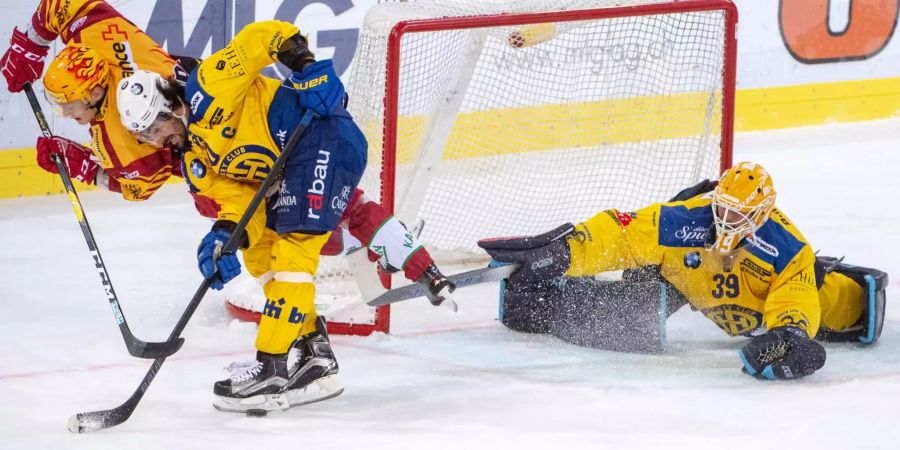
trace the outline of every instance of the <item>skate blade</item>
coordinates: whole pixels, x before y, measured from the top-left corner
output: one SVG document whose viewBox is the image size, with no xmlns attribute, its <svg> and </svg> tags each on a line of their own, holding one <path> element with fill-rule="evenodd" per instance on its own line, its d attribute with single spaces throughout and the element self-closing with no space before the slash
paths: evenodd
<svg viewBox="0 0 900 450">
<path fill-rule="evenodd" d="M 342 393 L 344 389 L 338 377 L 338 374 L 334 374 L 316 380 L 303 388 L 289 390 L 285 394 L 291 408 L 327 400 L 336 397 Z"/>
<path fill-rule="evenodd" d="M 234 398 L 215 396 L 213 406 L 216 410 L 227 412 L 246 413 L 249 411 L 277 411 L 289 409 L 291 406 L 285 394 L 267 394 L 244 398 Z"/>
</svg>

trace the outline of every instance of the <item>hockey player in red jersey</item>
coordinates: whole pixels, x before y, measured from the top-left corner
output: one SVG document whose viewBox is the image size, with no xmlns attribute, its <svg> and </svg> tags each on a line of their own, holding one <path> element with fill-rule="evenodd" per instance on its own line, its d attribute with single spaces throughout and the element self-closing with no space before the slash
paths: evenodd
<svg viewBox="0 0 900 450">
<path fill-rule="evenodd" d="M 58 38 L 68 45 L 51 61 L 43 79 L 48 99 L 58 114 L 90 127 L 91 141 L 88 148 L 63 137 L 37 138 L 37 163 L 47 171 L 57 173 L 49 154 L 60 149 L 71 176 L 87 184 L 96 185 L 121 194 L 126 200 L 141 201 L 151 197 L 172 175 L 182 177 L 181 149 L 188 144 L 178 136 L 159 141 L 136 139 L 119 119 L 116 96 L 113 91 L 120 80 L 133 74 L 137 68 L 151 71 L 182 84 L 198 62 L 192 57 L 178 57 L 178 63 L 137 27 L 103 0 L 73 0 L 65 2 L 42 0 L 28 25 L 14 29 L 10 45 L 0 61 L 0 68 L 11 92 L 20 92 L 25 83 L 32 83 L 41 78 L 50 43 Z M 453 286 L 438 270 L 429 254 L 406 228 L 378 204 L 369 200 L 357 189 L 340 227 L 346 232 L 335 232 L 323 249 L 323 254 L 335 255 L 350 247 L 342 240 L 355 240 L 373 248 L 393 249 L 384 256 L 369 252 L 371 260 L 379 259 L 379 266 L 391 270 L 402 270 L 408 279 L 427 285 L 430 299 L 435 303 L 448 296 Z M 191 190 L 197 210 L 206 217 L 215 218 L 221 206 L 209 198 Z M 168 118 L 186 123 L 187 117 L 174 115 Z"/>
<path fill-rule="evenodd" d="M 63 137 L 39 137 L 36 144 L 38 165 L 47 171 L 56 173 L 56 167 L 51 161 L 49 153 L 60 150 L 72 177 L 87 184 L 96 185 L 121 194 L 126 200 L 139 201 L 148 198 L 170 177 L 177 166 L 170 153 L 152 145 L 137 143 L 118 120 L 114 96 L 108 90 L 139 67 L 174 76 L 175 61 L 144 33 L 105 2 L 97 0 L 72 0 L 64 2 L 42 0 L 27 26 L 14 29 L 9 48 L 0 60 L 3 75 L 11 92 L 20 92 L 26 83 L 33 83 L 41 77 L 50 43 L 58 38 L 66 45 L 50 63 L 43 80 L 47 98 L 56 113 L 90 127 L 91 141 L 88 148 Z"/>
<path fill-rule="evenodd" d="M 705 181 L 680 193 L 672 201 L 651 205 L 633 212 L 607 210 L 578 225 L 567 224 L 545 234 L 526 238 L 487 239 L 478 243 L 497 261 L 523 265 L 504 282 L 501 294 L 501 321 L 510 328 L 525 332 L 550 333 L 573 344 L 611 350 L 649 352 L 661 351 L 665 343 L 665 318 L 687 303 L 704 314 L 729 335 L 750 337 L 739 353 L 744 372 L 763 379 L 790 379 L 810 375 L 825 364 L 825 349 L 818 341 L 852 341 L 870 345 L 878 340 L 883 325 L 887 274 L 878 270 L 846 264 L 836 258 L 818 257 L 793 223 L 775 205 L 776 192 L 770 176 L 760 165 L 746 162 L 727 169 L 717 184 Z M 605 282 L 594 279 L 597 273 L 625 269 L 622 281 Z"/>
</svg>

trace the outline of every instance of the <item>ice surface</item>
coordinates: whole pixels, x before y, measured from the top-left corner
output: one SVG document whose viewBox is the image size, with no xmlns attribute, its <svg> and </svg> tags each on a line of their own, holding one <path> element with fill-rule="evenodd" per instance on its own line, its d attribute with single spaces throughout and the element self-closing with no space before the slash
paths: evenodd
<svg viewBox="0 0 900 450">
<path fill-rule="evenodd" d="M 419 299 L 394 307 L 393 335 L 332 338 L 347 391 L 336 399 L 259 419 L 219 412 L 211 408 L 211 388 L 227 363 L 253 357 L 254 326 L 233 322 L 222 309 L 223 293 L 209 294 L 186 329 L 186 346 L 166 363 L 133 416 L 121 426 L 93 434 L 71 435 L 65 426 L 72 413 L 115 407 L 132 393 L 151 363 L 128 356 L 65 196 L 0 200 L 0 289 L 4 312 L 0 318 L 0 449 L 211 449 L 254 448 L 350 449 L 586 448 L 661 449 L 757 448 L 896 449 L 900 432 L 900 311 L 889 303 L 884 333 L 878 346 L 829 345 L 826 368 L 799 382 L 760 382 L 740 373 L 736 351 L 745 340 L 728 338 L 703 316 L 684 310 L 669 319 L 669 350 L 660 356 L 630 355 L 576 348 L 549 337 L 511 333 L 496 321 L 496 285 L 460 290 L 458 315 Z M 893 275 L 887 298 L 891 304 L 900 279 L 898 218 L 900 120 L 738 135 L 734 160 L 753 160 L 764 164 L 774 176 L 780 206 L 823 254 L 846 255 L 848 262 L 877 267 Z M 200 282 L 194 260 L 196 245 L 210 224 L 196 216 L 183 188 L 171 185 L 144 205 L 132 205 L 107 193 L 88 193 L 81 196 L 133 333 L 146 340 L 164 340 Z"/>
</svg>

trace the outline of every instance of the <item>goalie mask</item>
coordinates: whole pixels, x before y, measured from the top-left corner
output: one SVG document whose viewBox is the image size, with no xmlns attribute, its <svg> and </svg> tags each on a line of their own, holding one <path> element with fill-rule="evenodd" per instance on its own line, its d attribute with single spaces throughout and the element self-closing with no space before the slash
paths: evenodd
<svg viewBox="0 0 900 450">
<path fill-rule="evenodd" d="M 163 91 L 169 89 L 170 82 L 157 73 L 139 69 L 135 74 L 120 81 L 117 90 L 117 106 L 122 124 L 143 142 L 154 144 L 160 146 L 165 146 L 168 133 L 166 124 L 178 118 L 184 125 L 188 124 L 186 116 L 177 114 L 174 110 L 179 106 L 167 99 Z"/>
<path fill-rule="evenodd" d="M 743 239 L 754 234 L 767 220 L 774 207 L 776 195 L 770 176 L 762 166 L 748 162 L 742 162 L 727 170 L 722 176 L 714 192 L 712 205 L 716 235 L 712 248 L 724 254 L 733 251 Z"/>
</svg>

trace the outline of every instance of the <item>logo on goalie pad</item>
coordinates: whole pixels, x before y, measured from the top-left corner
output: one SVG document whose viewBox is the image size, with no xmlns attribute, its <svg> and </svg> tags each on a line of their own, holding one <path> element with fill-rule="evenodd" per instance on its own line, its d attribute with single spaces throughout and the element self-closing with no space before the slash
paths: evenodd
<svg viewBox="0 0 900 450">
<path fill-rule="evenodd" d="M 531 264 L 530 268 L 533 270 L 539 269 L 550 266 L 553 262 L 553 258 L 552 257 L 548 257 L 536 261 Z"/>
</svg>

